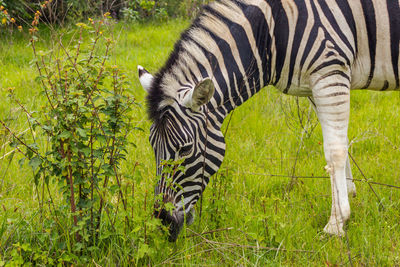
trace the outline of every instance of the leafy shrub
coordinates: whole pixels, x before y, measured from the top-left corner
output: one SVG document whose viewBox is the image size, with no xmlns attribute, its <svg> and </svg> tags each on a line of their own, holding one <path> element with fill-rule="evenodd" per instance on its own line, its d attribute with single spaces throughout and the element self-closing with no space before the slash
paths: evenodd
<svg viewBox="0 0 400 267">
<path fill-rule="evenodd" d="M 18 162 L 22 165 L 27 161 L 34 173 L 34 181 L 38 191 L 47 187 L 48 198 L 38 194 L 38 200 L 41 205 L 41 214 L 45 213 L 43 203 L 50 202 L 50 221 L 58 222 L 50 227 L 57 237 L 56 241 L 72 255 L 78 255 L 96 249 L 99 242 L 104 241 L 109 233 L 99 230 L 103 227 L 113 229 L 118 215 L 123 218 L 125 231 L 129 232 L 132 226 L 132 218 L 128 216 L 126 192 L 123 188 L 123 180 L 128 176 L 120 171 L 120 165 L 126 158 L 128 143 L 127 135 L 134 129 L 129 115 L 136 100 L 128 94 L 129 84 L 124 73 L 116 66 L 108 63 L 109 55 L 114 42 L 111 37 L 106 37 L 107 29 L 103 26 L 109 22 L 105 18 L 98 21 L 90 20 L 89 24 L 78 23 L 77 37 L 69 41 L 73 46 L 65 45 L 62 39 L 54 45 L 53 50 L 37 51 L 36 44 L 39 40 L 36 27 L 31 28 L 31 44 L 34 54 L 34 62 L 39 75 L 36 80 L 41 86 L 41 93 L 48 101 L 38 113 L 29 111 L 15 96 L 11 87 L 9 90 L 10 96 L 27 115 L 32 133 L 46 136 L 47 145 L 40 144 L 34 136 L 27 138 L 18 136 L 1 121 L 0 122 L 14 137 L 10 145 L 25 156 Z M 24 254 L 12 255 L 13 260 L 23 259 L 29 262 L 33 256 L 32 248 L 18 245 L 14 245 Z M 62 203 L 55 203 L 51 185 L 56 185 L 63 198 Z M 90 36 L 92 41 L 88 46 L 82 42 L 84 35 Z M 41 12 L 36 12 L 32 25 L 37 25 Z"/>
<path fill-rule="evenodd" d="M 30 10 L 34 10 L 36 9 L 34 4 L 32 1 L 20 0 L 0 0 L 0 4 L 6 9 L 7 9 L 11 16 L 14 17 L 20 24 L 23 20 L 30 21 L 33 17 L 31 13 Z"/>
<path fill-rule="evenodd" d="M 67 22 L 79 21 L 91 17 L 97 17 L 101 16 L 107 12 L 115 19 L 124 19 L 128 21 L 140 21 L 152 19 L 160 20 L 164 20 L 171 17 L 194 17 L 199 11 L 202 5 L 207 4 L 209 0 L 139 0 L 116 0 L 112 1 L 104 0 L 99 1 L 95 0 L 47 0 L 41 2 L 37 0 L 0 0 L 0 4 L 9 10 L 11 16 L 14 17 L 18 24 L 24 25 L 28 21 L 33 20 L 32 10 L 39 10 L 43 15 L 42 20 L 47 23 L 64 25 Z"/>
<path fill-rule="evenodd" d="M 125 6 L 122 10 L 123 18 L 128 21 L 135 21 L 146 20 L 151 18 L 161 20 L 167 19 L 168 15 L 164 5 L 165 5 L 164 1 L 144 0 L 135 0 L 127 2 Z"/>
<path fill-rule="evenodd" d="M 9 13 L 3 0 L 0 0 L 0 30 L 3 28 L 8 28 L 11 32 L 15 26 L 16 27 L 20 30 L 22 30 L 22 27 L 20 26 L 17 27 L 16 24 L 16 19 L 11 15 Z"/>
<path fill-rule="evenodd" d="M 124 7 L 126 1 L 120 0 L 109 1 L 105 0 L 98 1 L 96 0 L 47 0 L 43 1 L 35 0 L 1 0 L 2 5 L 9 9 L 10 13 L 14 16 L 19 23 L 26 23 L 26 21 L 31 21 L 33 17 L 32 10 L 39 10 L 43 15 L 42 20 L 47 23 L 54 24 L 60 24 L 62 25 L 67 22 L 71 22 L 88 18 L 89 17 L 98 17 L 108 12 L 115 18 L 119 17 L 121 8 Z"/>
<path fill-rule="evenodd" d="M 172 2 L 178 2 L 179 4 L 178 8 L 179 12 L 179 15 L 182 16 L 191 18 L 196 16 L 200 11 L 202 6 L 209 3 L 211 1 L 209 0 L 187 0 L 179 1 L 169 0 Z"/>
</svg>

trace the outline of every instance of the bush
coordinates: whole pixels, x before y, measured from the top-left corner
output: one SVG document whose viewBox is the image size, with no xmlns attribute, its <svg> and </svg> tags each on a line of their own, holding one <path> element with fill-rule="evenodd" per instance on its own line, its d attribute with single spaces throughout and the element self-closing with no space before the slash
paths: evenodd
<svg viewBox="0 0 400 267">
<path fill-rule="evenodd" d="M 111 1 L 107 0 L 48 0 L 44 1 L 32 0 L 0 0 L 0 4 L 8 10 L 10 16 L 14 18 L 18 24 L 25 26 L 26 22 L 33 19 L 32 10 L 40 10 L 43 16 L 41 21 L 51 24 L 56 24 L 63 25 L 68 22 L 84 20 L 90 17 L 99 17 L 108 12 L 115 19 L 124 19 L 130 21 L 139 21 L 152 19 L 163 20 L 173 17 L 194 17 L 199 11 L 202 5 L 207 4 L 209 0 L 139 0 L 115 0 Z"/>
<path fill-rule="evenodd" d="M 173 17 L 188 17 L 190 18 L 195 17 L 200 10 L 202 5 L 207 4 L 209 0 L 162 0 L 158 1 L 150 0 L 135 0 L 126 2 L 121 12 L 123 18 L 129 21 L 134 21 L 152 19 L 165 19 Z"/>
<path fill-rule="evenodd" d="M 130 176 L 121 172 L 120 165 L 125 159 L 128 143 L 127 135 L 133 130 L 130 117 L 131 109 L 136 100 L 128 95 L 129 84 L 124 73 L 117 66 L 108 64 L 109 54 L 113 44 L 113 38 L 107 37 L 107 29 L 103 26 L 109 23 L 106 18 L 98 21 L 91 20 L 89 25 L 78 23 L 76 37 L 68 41 L 72 46 L 66 45 L 60 36 L 51 50 L 37 51 L 36 44 L 39 40 L 36 28 L 31 28 L 31 44 L 34 54 L 34 63 L 39 75 L 36 80 L 41 86 L 41 93 L 48 100 L 38 113 L 30 111 L 13 95 L 13 88 L 9 88 L 10 97 L 17 103 L 27 116 L 32 137 L 17 136 L 1 119 L 1 124 L 12 136 L 11 146 L 24 156 L 19 162 L 21 166 L 27 162 L 34 174 L 34 182 L 38 192 L 46 188 L 47 196 L 38 193 L 38 201 L 40 205 L 40 214 L 45 215 L 45 228 L 50 230 L 57 243 L 72 256 L 71 261 L 79 262 L 76 256 L 98 250 L 98 244 L 109 236 L 111 231 L 115 234 L 115 222 L 122 217 L 124 232 L 130 232 L 132 227 L 132 217 L 128 216 L 126 192 L 122 181 Z M 12 256 L 13 261 L 17 264 L 32 260 L 32 249 L 38 249 L 33 245 L 28 247 L 24 244 L 17 243 L 13 245 L 19 251 L 24 251 L 24 255 L 18 254 Z M 54 186 L 62 193 L 63 201 L 55 203 Z M 44 145 L 36 140 L 35 135 L 46 136 Z M 82 40 L 84 35 L 89 36 L 92 40 L 90 44 L 85 45 Z M 37 11 L 32 25 L 37 25 L 40 16 Z M 43 203 L 51 203 L 49 211 Z M 39 260 L 35 263 L 54 264 Z"/>
<path fill-rule="evenodd" d="M 19 23 L 25 23 L 32 20 L 33 17 L 32 10 L 39 10 L 43 14 L 42 21 L 51 24 L 60 24 L 62 25 L 67 22 L 77 21 L 91 17 L 99 17 L 108 12 L 110 13 L 113 18 L 119 18 L 121 9 L 126 5 L 127 1 L 125 0 L 112 0 L 114 1 L 103 0 L 99 1 L 95 0 L 47 0 L 43 1 L 35 0 L 0 0 L 0 4 L 7 8 L 12 16 L 16 18 Z"/>
</svg>

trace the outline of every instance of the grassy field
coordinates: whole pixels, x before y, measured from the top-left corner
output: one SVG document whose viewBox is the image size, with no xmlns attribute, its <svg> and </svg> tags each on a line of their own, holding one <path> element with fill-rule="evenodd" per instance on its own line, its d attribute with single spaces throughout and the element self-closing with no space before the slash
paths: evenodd
<svg viewBox="0 0 400 267">
<path fill-rule="evenodd" d="M 150 242 L 143 241 L 143 225 L 152 212 L 153 189 L 156 183 L 154 156 L 148 140 L 150 122 L 146 118 L 145 107 L 134 110 L 135 125 L 146 130 L 132 132 L 129 138 L 138 148 L 130 147 L 128 160 L 123 165 L 123 172 L 133 171 L 136 162 L 140 164 L 134 175 L 133 181 L 126 182 L 126 186 L 135 185 L 135 192 L 129 201 L 134 216 L 143 219 L 131 233 L 116 233 L 114 241 L 87 255 L 86 263 L 104 265 L 149 265 L 286 266 L 337 266 L 342 265 L 367 266 L 400 266 L 400 189 L 371 183 L 373 191 L 353 162 L 352 167 L 357 189 L 357 196 L 351 199 L 352 214 L 347 226 L 347 236 L 343 238 L 326 236 L 322 231 L 329 218 L 331 204 L 330 181 L 324 178 L 309 178 L 325 176 L 321 128 L 305 99 L 299 99 L 300 112 L 306 131 L 301 127 L 296 99 L 279 93 L 273 88 L 266 88 L 232 113 L 225 124 L 227 151 L 221 171 L 213 177 L 205 192 L 202 204 L 202 218 L 197 217 L 196 222 L 182 233 L 176 244 L 169 244 L 158 229 L 146 229 L 155 236 L 159 233 L 161 237 Z M 356 91 L 351 95 L 350 151 L 358 165 L 369 181 L 400 186 L 400 96 L 398 92 L 383 93 Z M 11 161 L 6 155 L 11 149 L 7 144 L 10 138 L 5 129 L 0 130 L 0 254 L 0 267 L 19 255 L 13 252 L 17 244 L 29 244 L 33 250 L 38 248 L 46 256 L 55 257 L 53 251 L 58 246 L 51 241 L 39 243 L 37 237 L 45 231 L 51 238 L 51 227 L 44 226 L 38 215 L 38 204 L 30 166 L 20 168 L 17 162 L 20 157 L 16 155 Z M 163 64 L 182 30 L 189 25 L 189 21 L 175 20 L 163 24 L 129 25 L 117 24 L 115 31 L 118 41 L 111 60 L 126 71 L 132 84 L 132 93 L 144 107 L 145 94 L 138 82 L 136 68 L 139 63 L 154 73 Z M 15 93 L 30 110 L 37 110 L 45 99 L 38 94 L 39 86 L 33 79 L 37 75 L 31 64 L 32 54 L 26 36 L 19 35 L 5 38 L 0 41 L 0 88 L 15 87 Z M 18 134 L 29 128 L 23 114 L 7 96 L 6 90 L 0 90 L 0 116 Z M 293 175 L 306 178 L 291 179 Z"/>
</svg>

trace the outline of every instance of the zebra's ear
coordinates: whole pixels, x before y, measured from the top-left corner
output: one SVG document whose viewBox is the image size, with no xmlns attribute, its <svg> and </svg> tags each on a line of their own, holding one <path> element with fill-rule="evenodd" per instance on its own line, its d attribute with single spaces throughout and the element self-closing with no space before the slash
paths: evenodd
<svg viewBox="0 0 400 267">
<path fill-rule="evenodd" d="M 201 106 L 208 103 L 212 97 L 215 91 L 213 82 L 210 78 L 206 78 L 200 82 L 187 94 L 183 100 L 183 105 L 193 110 L 194 111 L 198 111 Z"/>
<path fill-rule="evenodd" d="M 146 69 L 139 65 L 138 66 L 139 79 L 142 86 L 145 90 L 145 91 L 149 92 L 150 89 L 154 79 L 153 75 L 150 74 Z"/>
</svg>

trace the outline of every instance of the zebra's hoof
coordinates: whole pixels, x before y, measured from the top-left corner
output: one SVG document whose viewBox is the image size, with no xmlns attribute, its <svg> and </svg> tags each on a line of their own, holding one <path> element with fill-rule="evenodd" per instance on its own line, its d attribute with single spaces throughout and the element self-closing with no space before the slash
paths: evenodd
<svg viewBox="0 0 400 267">
<path fill-rule="evenodd" d="M 328 222 L 324 229 L 324 232 L 330 235 L 341 237 L 342 237 L 346 234 L 345 233 L 343 230 L 343 223 L 337 222 Z"/>
</svg>

